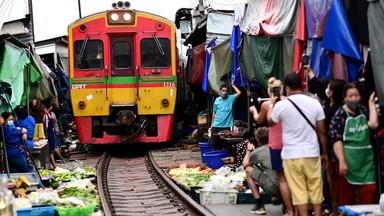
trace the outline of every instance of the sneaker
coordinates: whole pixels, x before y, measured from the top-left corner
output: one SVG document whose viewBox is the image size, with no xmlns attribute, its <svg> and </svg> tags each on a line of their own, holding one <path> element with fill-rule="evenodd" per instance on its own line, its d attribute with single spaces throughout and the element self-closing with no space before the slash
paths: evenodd
<svg viewBox="0 0 384 216">
<path fill-rule="evenodd" d="M 254 208 L 251 209 L 250 212 L 258 215 L 265 215 L 266 213 L 265 208 L 264 206 L 260 207 L 256 204 L 255 204 Z"/>
</svg>

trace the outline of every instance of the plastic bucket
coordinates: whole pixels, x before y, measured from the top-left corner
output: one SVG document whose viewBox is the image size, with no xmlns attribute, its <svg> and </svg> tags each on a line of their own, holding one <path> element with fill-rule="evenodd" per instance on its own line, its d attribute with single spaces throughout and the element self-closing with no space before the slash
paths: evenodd
<svg viewBox="0 0 384 216">
<path fill-rule="evenodd" d="M 202 162 L 206 163 L 205 157 L 202 155 L 207 152 L 212 151 L 212 146 L 211 148 L 210 142 L 199 142 L 199 146 L 201 150 L 201 154 Z"/>
<path fill-rule="evenodd" d="M 218 169 L 224 165 L 224 162 L 220 159 L 222 158 L 229 157 L 229 151 L 225 150 L 220 150 L 218 151 L 212 151 L 204 153 L 203 156 L 205 158 L 207 166 L 213 169 Z"/>
</svg>

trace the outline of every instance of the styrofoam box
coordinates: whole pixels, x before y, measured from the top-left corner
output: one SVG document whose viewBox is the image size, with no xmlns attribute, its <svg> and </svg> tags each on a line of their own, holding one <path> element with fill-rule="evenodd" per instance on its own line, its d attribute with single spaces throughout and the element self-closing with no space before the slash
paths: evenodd
<svg viewBox="0 0 384 216">
<path fill-rule="evenodd" d="M 200 190 L 200 204 L 202 205 L 221 204 L 236 204 L 237 200 L 238 191 L 237 190 L 233 190 L 224 192 L 218 191 L 210 191 Z"/>
</svg>

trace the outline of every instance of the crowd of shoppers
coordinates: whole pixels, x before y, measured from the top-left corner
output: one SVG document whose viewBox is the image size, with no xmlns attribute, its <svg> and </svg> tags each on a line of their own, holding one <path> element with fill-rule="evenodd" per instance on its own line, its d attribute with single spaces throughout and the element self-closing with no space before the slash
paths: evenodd
<svg viewBox="0 0 384 216">
<path fill-rule="evenodd" d="M 285 215 L 310 215 L 309 207 L 313 210 L 313 214 L 318 216 L 326 214 L 339 215 L 338 206 L 360 204 L 372 204 L 377 203 L 376 172 L 373 149 L 371 144 L 372 132 L 379 128 L 379 120 L 374 101 L 375 93 L 371 93 L 368 103 L 368 107 L 362 106 L 362 91 L 357 83 L 347 83 L 342 80 L 331 80 L 324 82 L 316 78 L 309 66 L 302 66 L 309 78 L 309 93 L 305 95 L 301 77 L 295 73 L 287 74 L 284 79 L 284 85 L 278 80 L 272 77 L 268 82 L 268 92 L 270 99 L 263 102 L 258 110 L 254 105 L 249 108 L 250 113 L 258 127 L 255 134 L 256 139 L 255 146 L 247 140 L 239 144 L 242 148 L 235 161 L 238 165 L 240 159 L 246 173 L 247 181 L 257 204 L 250 211 L 256 214 L 265 214 L 266 210 L 260 198 L 259 187 L 272 196 L 276 198 L 281 197 L 285 208 Z M 247 146 L 244 156 L 244 147 L 246 142 Z M 327 210 L 323 212 L 323 203 Z M 268 127 L 260 127 L 267 123 Z M 287 96 L 283 95 L 284 90 Z"/>
</svg>

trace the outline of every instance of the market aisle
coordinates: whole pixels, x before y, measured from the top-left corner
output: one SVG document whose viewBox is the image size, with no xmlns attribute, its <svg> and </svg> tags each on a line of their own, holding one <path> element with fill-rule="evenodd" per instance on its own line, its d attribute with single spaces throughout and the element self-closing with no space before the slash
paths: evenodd
<svg viewBox="0 0 384 216">
<path fill-rule="evenodd" d="M 152 154 L 157 163 L 162 169 L 166 169 L 171 166 L 175 166 L 184 163 L 190 165 L 198 164 L 202 164 L 200 149 L 196 148 L 188 150 L 184 150 L 179 147 L 175 147 L 171 148 L 158 150 L 152 150 Z M 210 210 L 213 214 L 222 216 L 229 215 L 247 216 L 257 214 L 250 213 L 250 209 L 254 206 L 251 204 L 239 204 L 235 205 L 225 204 L 218 204 L 214 205 L 207 205 L 206 208 Z M 281 203 L 280 205 L 267 204 L 265 205 L 268 216 L 282 216 L 281 206 L 282 207 Z"/>
</svg>

